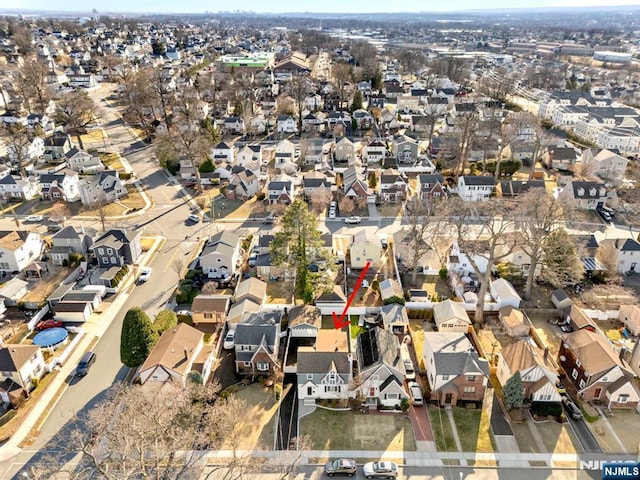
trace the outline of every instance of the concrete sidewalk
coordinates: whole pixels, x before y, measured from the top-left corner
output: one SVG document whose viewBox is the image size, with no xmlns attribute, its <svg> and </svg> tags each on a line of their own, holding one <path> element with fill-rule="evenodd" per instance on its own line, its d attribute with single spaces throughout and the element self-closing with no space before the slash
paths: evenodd
<svg viewBox="0 0 640 480">
<path fill-rule="evenodd" d="M 60 398 L 62 391 L 67 387 L 67 380 L 75 370 L 77 364 L 84 353 L 96 339 L 100 338 L 108 328 L 129 297 L 127 291 L 136 281 L 135 275 L 131 275 L 122 287 L 121 291 L 107 310 L 100 314 L 92 314 L 83 327 L 84 334 L 74 350 L 63 365 L 56 367 L 57 375 L 42 394 L 38 398 L 36 403 L 15 432 L 7 442 L 0 447 L 0 462 L 5 462 L 20 453 L 22 442 L 26 440 L 34 428 L 39 429 Z M 159 236 L 156 241 L 146 254 L 140 266 L 144 266 L 150 263 L 164 240 Z"/>
</svg>

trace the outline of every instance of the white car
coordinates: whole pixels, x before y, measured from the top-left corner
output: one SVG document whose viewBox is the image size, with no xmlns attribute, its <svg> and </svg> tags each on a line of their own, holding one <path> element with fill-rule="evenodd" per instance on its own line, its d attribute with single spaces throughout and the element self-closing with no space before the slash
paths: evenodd
<svg viewBox="0 0 640 480">
<path fill-rule="evenodd" d="M 416 406 L 421 406 L 424 404 L 424 400 L 421 387 L 416 381 L 411 381 L 407 383 L 409 391 L 412 400 L 412 404 Z"/>
<path fill-rule="evenodd" d="M 378 478 L 393 479 L 398 477 L 398 466 L 396 463 L 387 461 L 380 461 L 376 462 L 369 462 L 364 464 L 363 469 L 364 476 L 367 478 Z"/>
<path fill-rule="evenodd" d="M 141 273 L 138 279 L 139 283 L 143 283 L 147 282 L 152 273 L 152 268 L 150 267 L 146 267 L 142 268 Z"/>
<path fill-rule="evenodd" d="M 190 317 L 192 316 L 192 312 L 188 310 L 180 310 L 176 312 L 176 315 L 181 316 L 186 316 Z"/>
<path fill-rule="evenodd" d="M 226 335 L 223 344 L 223 348 L 227 350 L 234 349 L 235 330 L 229 330 Z"/>
<path fill-rule="evenodd" d="M 358 224 L 361 222 L 361 218 L 358 216 L 352 216 L 344 219 L 344 223 L 349 224 Z"/>
<path fill-rule="evenodd" d="M 328 217 L 331 219 L 335 219 L 336 217 L 336 211 L 335 209 L 331 209 L 330 211 L 329 209 Z"/>
<path fill-rule="evenodd" d="M 40 222 L 43 220 L 43 216 L 41 215 L 29 215 L 23 220 L 26 222 L 30 222 L 35 223 Z"/>
<path fill-rule="evenodd" d="M 195 223 L 199 223 L 200 221 L 201 220 L 199 215 L 195 214 L 189 214 L 187 218 L 188 220 Z"/>
</svg>

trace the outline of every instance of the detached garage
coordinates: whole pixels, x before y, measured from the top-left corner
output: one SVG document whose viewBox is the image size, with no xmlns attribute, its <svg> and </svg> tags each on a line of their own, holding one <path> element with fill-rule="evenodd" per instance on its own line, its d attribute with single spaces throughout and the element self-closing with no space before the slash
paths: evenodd
<svg viewBox="0 0 640 480">
<path fill-rule="evenodd" d="M 82 323 L 87 321 L 92 312 L 91 304 L 87 302 L 69 302 L 63 301 L 56 304 L 54 308 L 55 312 L 55 318 L 65 323 Z"/>
</svg>

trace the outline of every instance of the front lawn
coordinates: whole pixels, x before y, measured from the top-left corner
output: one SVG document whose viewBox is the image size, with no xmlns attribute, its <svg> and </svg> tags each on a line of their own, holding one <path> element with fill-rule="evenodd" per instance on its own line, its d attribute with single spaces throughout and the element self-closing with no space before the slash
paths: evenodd
<svg viewBox="0 0 640 480">
<path fill-rule="evenodd" d="M 434 435 L 436 446 L 438 451 L 449 451 L 453 452 L 457 451 L 449 419 L 445 411 L 437 406 L 429 405 L 428 410 L 429 417 Z"/>
<path fill-rule="evenodd" d="M 318 408 L 316 411 L 300 419 L 300 435 L 308 435 L 311 439 L 313 450 L 374 450 L 397 451 L 416 451 L 415 437 L 410 421 L 406 414 L 402 413 L 359 415 L 349 411 L 345 412 L 337 412 Z"/>
<path fill-rule="evenodd" d="M 460 407 L 453 407 L 453 414 L 463 451 L 468 452 L 493 452 L 490 433 L 489 432 L 489 419 L 488 415 L 483 415 L 482 409 L 472 409 Z"/>
<path fill-rule="evenodd" d="M 254 384 L 238 389 L 233 395 L 246 402 L 246 414 L 243 421 L 239 422 L 236 426 L 239 442 L 236 448 L 249 450 L 252 449 L 269 450 L 273 448 L 276 419 L 276 414 L 278 405 L 276 401 L 273 388 L 268 388 L 258 384 Z"/>
</svg>

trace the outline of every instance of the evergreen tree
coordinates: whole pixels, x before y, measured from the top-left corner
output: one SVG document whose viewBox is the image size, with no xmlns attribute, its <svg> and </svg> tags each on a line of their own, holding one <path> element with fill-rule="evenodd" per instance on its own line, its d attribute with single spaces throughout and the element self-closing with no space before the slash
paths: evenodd
<svg viewBox="0 0 640 480">
<path fill-rule="evenodd" d="M 122 328 L 121 337 L 120 358 L 122 363 L 131 368 L 139 367 L 146 359 L 159 338 L 158 334 L 147 314 L 140 307 L 134 307 L 127 312 L 124 319 Z"/>
<path fill-rule="evenodd" d="M 154 322 L 154 326 L 159 335 L 165 331 L 177 326 L 178 320 L 176 313 L 172 310 L 164 309 L 157 314 Z"/>
<path fill-rule="evenodd" d="M 512 377 L 507 380 L 503 390 L 504 399 L 507 409 L 511 410 L 515 408 L 521 408 L 524 400 L 523 395 L 523 388 L 521 376 L 518 370 Z"/>
</svg>

